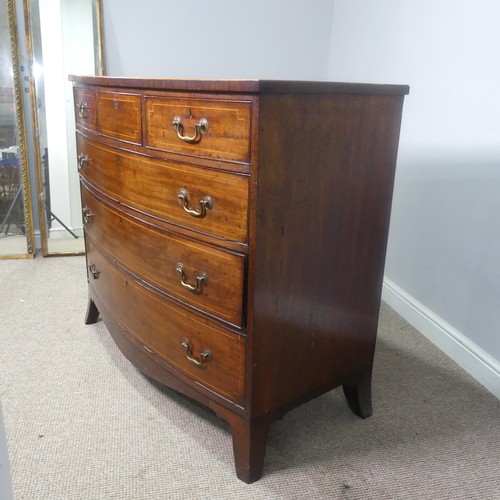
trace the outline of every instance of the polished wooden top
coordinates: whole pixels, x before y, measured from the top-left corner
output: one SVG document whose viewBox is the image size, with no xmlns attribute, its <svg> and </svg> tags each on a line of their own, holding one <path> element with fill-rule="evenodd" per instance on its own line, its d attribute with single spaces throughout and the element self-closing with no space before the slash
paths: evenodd
<svg viewBox="0 0 500 500">
<path fill-rule="evenodd" d="M 250 93 L 329 93 L 352 94 L 395 95 L 404 95 L 409 93 L 409 85 L 372 84 L 358 83 L 311 81 L 257 80 L 207 79 L 148 79 L 115 77 L 83 76 L 69 75 L 69 80 L 80 84 L 143 89 L 156 90 L 182 91 L 186 90 L 193 91 Z"/>
</svg>

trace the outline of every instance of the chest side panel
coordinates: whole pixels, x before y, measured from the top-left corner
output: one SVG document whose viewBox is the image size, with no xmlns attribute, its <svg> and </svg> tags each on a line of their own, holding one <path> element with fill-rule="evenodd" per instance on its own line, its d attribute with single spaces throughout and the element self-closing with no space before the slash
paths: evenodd
<svg viewBox="0 0 500 500">
<path fill-rule="evenodd" d="M 340 384 L 348 383 L 361 373 L 371 369 L 376 335 L 402 104 L 401 96 L 320 95 L 271 95 L 261 97 L 259 128 L 259 154 L 255 225 L 251 235 L 255 237 L 255 250 L 250 257 L 254 283 L 249 295 L 254 307 L 253 367 L 254 409 L 259 413 L 309 397 Z"/>
</svg>

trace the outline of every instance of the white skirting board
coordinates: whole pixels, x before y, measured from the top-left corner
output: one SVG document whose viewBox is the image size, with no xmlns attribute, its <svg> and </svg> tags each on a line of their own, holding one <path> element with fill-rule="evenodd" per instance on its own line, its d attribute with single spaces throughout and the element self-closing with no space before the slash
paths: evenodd
<svg viewBox="0 0 500 500">
<path fill-rule="evenodd" d="M 72 236 L 65 228 L 61 227 L 52 227 L 49 231 L 49 238 L 54 239 L 65 239 L 72 238 Z M 83 237 L 83 228 L 78 228 L 70 227 L 70 228 L 77 236 L 82 237 Z"/>
<path fill-rule="evenodd" d="M 427 338 L 500 400 L 500 362 L 494 358 L 441 318 L 389 279 L 385 277 L 383 286 L 382 299 L 409 323 Z"/>
</svg>

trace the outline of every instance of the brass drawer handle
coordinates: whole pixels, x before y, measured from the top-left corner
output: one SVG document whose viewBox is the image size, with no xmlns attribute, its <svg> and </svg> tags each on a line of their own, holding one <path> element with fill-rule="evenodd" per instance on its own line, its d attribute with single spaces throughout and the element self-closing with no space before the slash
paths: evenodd
<svg viewBox="0 0 500 500">
<path fill-rule="evenodd" d="M 93 222 L 94 214 L 90 208 L 86 207 L 85 206 L 82 210 L 83 218 L 84 222 L 88 224 L 89 223 Z"/>
<path fill-rule="evenodd" d="M 87 165 L 89 161 L 89 157 L 87 155 L 83 154 L 78 154 L 77 160 L 78 162 L 78 170 L 81 171 L 85 165 Z"/>
<path fill-rule="evenodd" d="M 196 293 L 202 291 L 202 286 L 208 282 L 208 277 L 206 273 L 202 272 L 196 275 L 195 279 L 196 281 L 196 285 L 192 285 L 186 282 L 186 275 L 184 271 L 183 264 L 179 263 L 176 267 L 176 271 L 180 276 L 180 282 L 182 286 L 188 290 Z"/>
<path fill-rule="evenodd" d="M 200 201 L 200 210 L 198 211 L 189 207 L 189 201 L 187 192 L 185 188 L 181 188 L 178 192 L 177 197 L 181 202 L 184 210 L 193 217 L 202 218 L 206 216 L 208 210 L 213 209 L 214 203 L 213 198 L 209 195 L 204 196 Z"/>
<path fill-rule="evenodd" d="M 202 118 L 199 122 L 195 124 L 195 135 L 190 137 L 182 135 L 183 133 L 183 127 L 180 116 L 175 116 L 172 121 L 172 125 L 173 129 L 177 132 L 177 136 L 182 140 L 186 142 L 191 143 L 198 142 L 203 134 L 207 133 L 209 128 L 208 120 Z"/>
<path fill-rule="evenodd" d="M 100 271 L 98 271 L 95 265 L 96 264 L 92 264 L 88 266 L 90 272 L 95 280 L 99 279 Z"/>
<path fill-rule="evenodd" d="M 89 108 L 86 102 L 79 102 L 81 103 L 77 104 L 78 112 L 79 117 L 84 119 L 88 117 L 88 114 Z"/>
<path fill-rule="evenodd" d="M 192 348 L 191 342 L 187 338 L 183 338 L 181 342 L 181 346 L 185 349 L 187 359 L 193 364 L 199 367 L 202 367 L 210 362 L 212 358 L 212 354 L 209 350 L 205 350 L 200 352 L 200 358 L 199 360 L 193 357 Z"/>
</svg>

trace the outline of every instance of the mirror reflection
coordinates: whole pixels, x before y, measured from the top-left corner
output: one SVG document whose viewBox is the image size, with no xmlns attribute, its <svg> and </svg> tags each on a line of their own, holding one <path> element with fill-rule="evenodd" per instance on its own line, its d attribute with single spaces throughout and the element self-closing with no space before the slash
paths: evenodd
<svg viewBox="0 0 500 500">
<path fill-rule="evenodd" d="M 32 55 L 32 72 L 34 80 L 34 106 L 37 113 L 38 147 L 38 187 L 43 196 L 39 198 L 39 211 L 41 216 L 42 253 L 47 254 L 84 252 L 84 246 L 78 172 L 76 162 L 76 152 L 73 96 L 72 85 L 68 80 L 68 74 L 101 74 L 102 60 L 100 37 L 100 4 L 95 0 L 29 0 Z"/>
<path fill-rule="evenodd" d="M 0 0 L 0 137 L 0 257 L 27 256 L 34 253 L 30 216 L 25 214 L 25 206 L 29 204 L 29 185 L 22 149 L 25 145 L 20 143 L 20 138 L 24 138 L 24 130 L 19 130 L 20 127 L 24 129 L 22 111 L 17 104 L 20 100 L 19 94 L 20 88 L 18 79 L 17 58 L 17 46 L 15 32 L 16 27 L 13 1 L 8 0 Z"/>
</svg>

